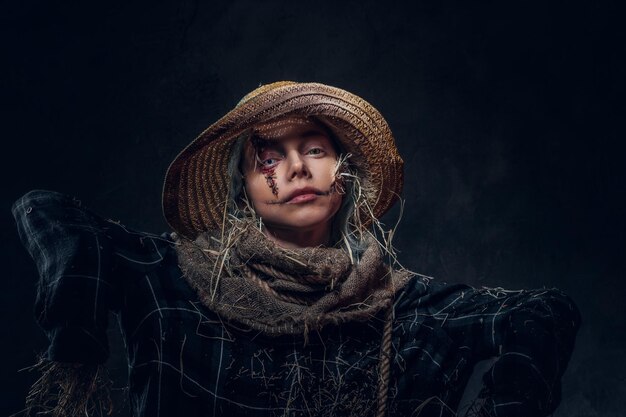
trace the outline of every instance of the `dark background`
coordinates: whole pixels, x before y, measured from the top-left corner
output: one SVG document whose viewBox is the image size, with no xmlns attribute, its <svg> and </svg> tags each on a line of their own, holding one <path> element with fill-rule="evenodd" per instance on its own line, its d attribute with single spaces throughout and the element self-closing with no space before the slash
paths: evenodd
<svg viewBox="0 0 626 417">
<path fill-rule="evenodd" d="M 20 369 L 31 365 L 46 341 L 31 317 L 37 271 L 19 243 L 9 210 L 13 201 L 31 188 L 45 188 L 72 194 L 100 213 L 138 229 L 155 232 L 166 230 L 159 203 L 164 171 L 178 151 L 258 84 L 279 80 L 317 81 L 348 89 L 374 104 L 387 117 L 406 165 L 405 212 L 396 240 L 402 262 L 409 268 L 442 280 L 508 288 L 560 287 L 575 299 L 585 319 L 569 369 L 564 377 L 563 402 L 556 416 L 622 416 L 626 387 L 625 181 L 624 100 L 626 67 L 623 14 L 609 3 L 535 2 L 413 2 L 402 5 L 372 1 L 286 2 L 101 1 L 25 1 L 0 3 L 0 65 L 3 190 L 0 196 L 4 272 L 0 291 L 2 326 L 1 415 L 8 415 L 22 409 L 25 392 L 36 376 Z M 110 364 L 121 388 L 126 370 L 119 340 L 112 329 L 113 356 Z M 397 209 L 386 219 L 392 225 Z"/>
</svg>

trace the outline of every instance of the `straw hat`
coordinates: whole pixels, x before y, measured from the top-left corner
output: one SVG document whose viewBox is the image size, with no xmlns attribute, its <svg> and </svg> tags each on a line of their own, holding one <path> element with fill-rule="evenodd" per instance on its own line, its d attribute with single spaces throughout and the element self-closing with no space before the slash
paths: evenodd
<svg viewBox="0 0 626 417">
<path fill-rule="evenodd" d="M 299 83 L 283 81 L 261 86 L 245 96 L 235 108 L 209 127 L 177 155 L 169 167 L 165 177 L 162 202 L 165 217 L 170 226 L 183 237 L 195 238 L 199 232 L 221 228 L 225 217 L 230 183 L 228 166 L 235 140 L 258 124 L 290 116 L 311 116 L 324 124 L 333 132 L 345 151 L 352 154 L 351 162 L 356 167 L 363 189 L 367 191 L 366 197 L 374 215 L 379 218 L 391 207 L 401 192 L 403 180 L 403 162 L 397 151 L 392 134 L 384 118 L 374 107 L 359 97 L 341 89 L 317 83 Z"/>
</svg>

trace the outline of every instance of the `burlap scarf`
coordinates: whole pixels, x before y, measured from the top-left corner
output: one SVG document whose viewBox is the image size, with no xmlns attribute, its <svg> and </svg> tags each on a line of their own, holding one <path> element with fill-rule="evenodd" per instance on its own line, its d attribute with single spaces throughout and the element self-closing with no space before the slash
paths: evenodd
<svg viewBox="0 0 626 417">
<path fill-rule="evenodd" d="M 367 242 L 367 246 L 358 263 L 353 264 L 346 251 L 338 248 L 320 248 L 284 249 L 275 244 L 253 225 L 249 224 L 240 232 L 235 244 L 225 251 L 209 233 L 202 234 L 194 241 L 180 240 L 176 248 L 180 266 L 188 283 L 195 289 L 202 303 L 211 310 L 233 324 L 241 324 L 268 335 L 303 334 L 331 323 L 337 324 L 349 321 L 366 321 L 382 309 L 390 306 L 396 292 L 404 287 L 412 273 L 405 270 L 396 271 L 385 264 L 378 243 L 371 237 Z"/>
</svg>

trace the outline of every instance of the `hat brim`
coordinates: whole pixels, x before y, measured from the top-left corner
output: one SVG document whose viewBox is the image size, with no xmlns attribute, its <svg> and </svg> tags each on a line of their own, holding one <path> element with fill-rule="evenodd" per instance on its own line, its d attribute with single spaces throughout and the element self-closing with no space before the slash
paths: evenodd
<svg viewBox="0 0 626 417">
<path fill-rule="evenodd" d="M 344 150 L 354 155 L 362 184 L 368 191 L 368 203 L 377 219 L 383 215 L 399 197 L 403 181 L 403 162 L 397 151 L 390 128 L 380 113 L 371 105 L 360 97 L 341 89 L 317 83 L 302 83 L 280 82 L 261 87 L 246 96 L 235 108 L 209 127 L 177 155 L 167 170 L 163 188 L 163 210 L 167 223 L 180 235 L 194 239 L 200 232 L 222 229 L 225 218 L 230 182 L 228 166 L 235 140 L 242 134 L 258 124 L 293 115 L 313 116 L 324 123 L 333 131 Z"/>
</svg>

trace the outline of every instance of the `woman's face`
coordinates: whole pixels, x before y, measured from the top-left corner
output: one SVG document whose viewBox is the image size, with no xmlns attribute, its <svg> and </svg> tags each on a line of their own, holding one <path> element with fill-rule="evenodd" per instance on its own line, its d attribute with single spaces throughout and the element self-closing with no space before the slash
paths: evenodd
<svg viewBox="0 0 626 417">
<path fill-rule="evenodd" d="M 284 246 L 315 246 L 328 243 L 332 220 L 341 205 L 342 197 L 334 191 L 336 165 L 338 156 L 332 141 L 324 130 L 315 124 L 309 124 L 283 129 L 277 135 L 265 137 L 253 136 L 244 148 L 243 169 L 245 188 L 248 198 L 272 237 L 287 241 Z"/>
</svg>

